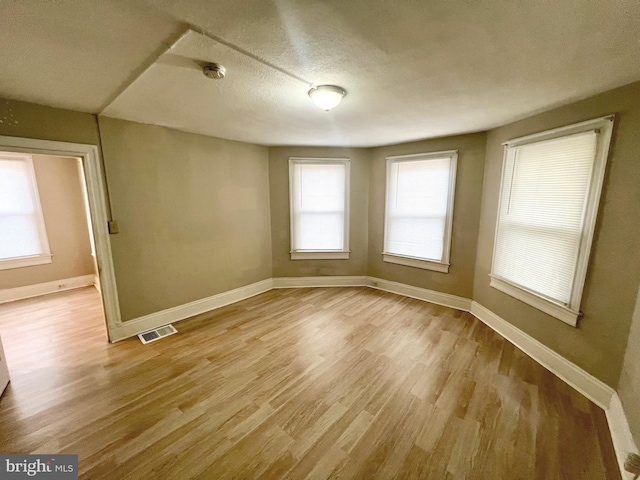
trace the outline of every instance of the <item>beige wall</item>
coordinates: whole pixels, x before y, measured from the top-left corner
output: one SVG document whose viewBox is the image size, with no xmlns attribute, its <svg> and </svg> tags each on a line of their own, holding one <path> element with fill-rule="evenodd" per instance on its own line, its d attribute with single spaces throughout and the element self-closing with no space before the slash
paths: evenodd
<svg viewBox="0 0 640 480">
<path fill-rule="evenodd" d="M 368 185 L 370 154 L 368 150 L 360 149 L 325 148 L 316 147 L 277 147 L 269 149 L 269 174 L 270 180 L 273 277 L 280 277 L 343 275 L 367 275 L 367 244 L 368 224 L 367 220 L 368 204 Z M 351 158 L 350 173 L 350 245 L 351 253 L 349 260 L 290 260 L 290 253 L 289 178 L 288 161 L 289 157 Z"/>
<path fill-rule="evenodd" d="M 207 297 L 272 277 L 270 226 L 268 148 L 164 128 L 101 117 L 100 122 L 106 172 L 111 193 L 114 218 L 119 221 L 120 233 L 111 238 L 121 312 L 123 321 Z"/>
<path fill-rule="evenodd" d="M 520 329 L 537 339 L 612 387 L 617 386 L 640 278 L 640 134 L 640 82 L 624 87 L 493 130 L 488 133 L 480 231 L 475 276 L 474 299 Z M 489 286 L 489 282 L 503 153 L 502 141 L 602 116 L 611 113 L 618 113 L 611 148 L 581 308 L 586 316 L 579 321 L 579 328 L 573 328 Z"/>
<path fill-rule="evenodd" d="M 474 269 L 482 188 L 486 135 L 482 133 L 448 137 L 377 148 L 373 149 L 370 177 L 369 242 L 369 275 L 429 289 L 469 298 L 473 291 Z M 449 274 L 383 262 L 381 254 L 383 250 L 386 176 L 386 156 L 443 151 L 445 150 L 458 150 L 458 158 L 454 204 L 451 252 Z"/>
<path fill-rule="evenodd" d="M 94 270 L 85 205 L 78 160 L 73 158 L 33 155 L 33 162 L 52 259 L 50 264 L 32 266 L 0 271 L 0 289 L 7 289 L 81 276 L 95 274 Z"/>
<path fill-rule="evenodd" d="M 39 105 L 0 98 L 0 135 L 6 136 L 23 137 L 38 139 L 62 141 L 95 145 L 99 145 L 99 135 L 95 116 L 89 114 L 43 106 Z"/>
<path fill-rule="evenodd" d="M 636 446 L 640 446 L 640 335 L 640 292 L 639 290 L 637 298 L 631 327 L 624 359 L 622 371 L 618 388 L 619 395 L 627 417 Z"/>
</svg>

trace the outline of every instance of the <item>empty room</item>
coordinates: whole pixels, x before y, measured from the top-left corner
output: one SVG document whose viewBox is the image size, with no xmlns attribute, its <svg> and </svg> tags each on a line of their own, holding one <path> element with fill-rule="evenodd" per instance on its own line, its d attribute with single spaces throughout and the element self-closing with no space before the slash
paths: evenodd
<svg viewBox="0 0 640 480">
<path fill-rule="evenodd" d="M 626 0 L 491 1 L 273 0 L 20 0 L 0 4 L 0 478 L 167 479 L 413 479 L 632 480 L 640 473 L 640 3 Z"/>
</svg>

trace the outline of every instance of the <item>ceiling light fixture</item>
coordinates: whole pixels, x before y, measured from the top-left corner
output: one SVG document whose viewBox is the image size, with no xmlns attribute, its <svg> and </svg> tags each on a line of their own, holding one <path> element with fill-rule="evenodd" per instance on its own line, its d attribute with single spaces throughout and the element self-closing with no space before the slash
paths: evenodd
<svg viewBox="0 0 640 480">
<path fill-rule="evenodd" d="M 321 85 L 317 86 L 313 86 L 309 91 L 308 94 L 312 100 L 317 106 L 326 111 L 330 110 L 339 104 L 347 92 L 341 87 L 333 85 Z"/>
</svg>

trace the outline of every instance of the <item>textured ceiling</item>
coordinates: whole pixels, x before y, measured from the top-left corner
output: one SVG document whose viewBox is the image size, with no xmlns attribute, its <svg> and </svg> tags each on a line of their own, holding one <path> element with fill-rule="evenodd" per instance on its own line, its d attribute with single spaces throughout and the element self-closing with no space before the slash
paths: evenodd
<svg viewBox="0 0 640 480">
<path fill-rule="evenodd" d="M 260 144 L 372 146 L 486 129 L 640 79 L 640 3 L 636 0 L 523 0 L 516 2 L 469 0 L 347 0 L 153 0 L 3 1 L 0 5 L 0 96 L 19 99 Z M 310 82 L 338 84 L 349 92 L 343 103 L 327 114 L 316 108 L 306 95 Z M 219 62 L 227 68 L 227 78 L 218 82 L 203 77 L 199 65 L 206 61 Z"/>
</svg>

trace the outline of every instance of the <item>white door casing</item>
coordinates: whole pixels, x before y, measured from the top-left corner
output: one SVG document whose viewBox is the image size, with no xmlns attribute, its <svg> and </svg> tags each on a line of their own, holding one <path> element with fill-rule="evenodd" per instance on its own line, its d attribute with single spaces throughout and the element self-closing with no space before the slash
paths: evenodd
<svg viewBox="0 0 640 480">
<path fill-rule="evenodd" d="M 9 382 L 9 374 L 5 356 L 2 344 L 1 337 L 0 340 L 0 396 L 2 395 L 7 386 Z"/>
<path fill-rule="evenodd" d="M 122 324 L 118 299 L 108 226 L 109 215 L 107 206 L 106 183 L 97 145 L 71 143 L 18 137 L 0 136 L 0 151 L 4 151 L 81 158 L 87 191 L 92 226 L 94 237 L 100 287 L 109 339 L 113 340 L 121 337 Z"/>
</svg>

